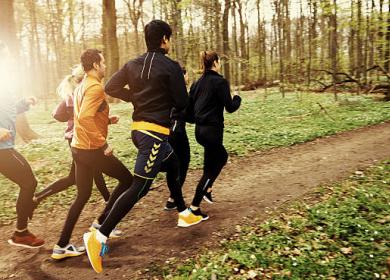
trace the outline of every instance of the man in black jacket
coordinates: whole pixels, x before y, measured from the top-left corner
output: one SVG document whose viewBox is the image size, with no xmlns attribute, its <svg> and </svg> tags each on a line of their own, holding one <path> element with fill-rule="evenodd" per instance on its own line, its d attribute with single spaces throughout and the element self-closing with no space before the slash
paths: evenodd
<svg viewBox="0 0 390 280">
<path fill-rule="evenodd" d="M 170 191 L 179 212 L 178 226 L 187 227 L 201 222 L 202 217 L 194 215 L 185 205 L 181 190 L 178 161 L 168 141 L 170 122 L 170 114 L 173 107 L 181 111 L 186 107 L 188 99 L 184 79 L 180 65 L 166 56 L 170 47 L 170 38 L 172 31 L 168 24 L 160 20 L 153 20 L 145 26 L 145 39 L 148 51 L 144 54 L 124 65 L 107 83 L 105 90 L 108 95 L 127 101 L 131 101 L 134 107 L 132 128 L 132 139 L 138 151 L 134 172 L 134 179 L 131 187 L 119 197 L 100 229 L 94 232 L 84 234 L 84 239 L 89 259 L 94 270 L 98 273 L 102 271 L 102 256 L 106 250 L 106 241 L 110 233 L 121 220 L 132 208 L 137 201 L 146 195 L 154 179 L 160 170 L 168 171 L 172 174 L 176 172 L 177 183 L 169 185 Z M 124 88 L 128 85 L 129 89 Z"/>
</svg>

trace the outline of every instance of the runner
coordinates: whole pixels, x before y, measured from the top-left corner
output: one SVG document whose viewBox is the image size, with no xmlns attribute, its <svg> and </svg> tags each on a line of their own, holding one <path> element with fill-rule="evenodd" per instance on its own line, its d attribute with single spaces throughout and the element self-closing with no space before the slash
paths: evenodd
<svg viewBox="0 0 390 280">
<path fill-rule="evenodd" d="M 95 271 L 99 273 L 103 271 L 102 258 L 106 250 L 106 244 L 107 238 L 111 231 L 142 197 L 146 195 L 154 179 L 160 170 L 175 173 L 176 184 L 169 186 L 179 213 L 178 226 L 187 227 L 201 222 L 202 217 L 194 215 L 185 205 L 181 191 L 178 161 L 168 141 L 170 122 L 170 113 L 173 107 L 180 111 L 186 107 L 188 97 L 182 72 L 178 63 L 172 60 L 165 55 L 169 50 L 172 31 L 168 24 L 160 20 L 153 20 L 145 26 L 145 39 L 148 51 L 139 57 L 130 61 L 112 77 L 106 86 L 106 94 L 128 101 L 132 101 L 134 107 L 132 128 L 132 140 L 138 150 L 134 173 L 134 180 L 132 185 L 117 201 L 99 230 L 95 232 L 84 234 L 84 241 L 91 264 Z M 131 90 L 125 88 L 127 84 Z"/>
<path fill-rule="evenodd" d="M 72 155 L 75 162 L 76 175 L 77 195 L 76 199 L 71 206 L 67 217 L 59 240 L 53 250 L 52 258 L 56 259 L 60 259 L 68 257 L 78 256 L 84 253 L 85 248 L 81 247 L 78 248 L 69 243 L 72 232 L 82 210 L 90 197 L 92 188 L 94 174 L 95 170 L 99 170 L 105 174 L 118 180 L 119 184 L 113 191 L 105 208 L 97 223 L 92 224 L 95 230 L 100 227 L 100 223 L 104 220 L 117 198 L 126 190 L 131 186 L 133 179 L 130 172 L 113 154 L 113 150 L 107 143 L 108 123 L 117 123 L 119 119 L 117 116 L 109 117 L 109 107 L 106 101 L 103 87 L 101 82 L 106 68 L 104 58 L 100 51 L 95 49 L 88 49 L 81 56 L 81 63 L 86 74 L 83 80 L 74 92 L 74 128 L 72 142 Z"/>
<path fill-rule="evenodd" d="M 10 180 L 18 185 L 20 189 L 16 205 L 16 210 L 17 218 L 16 229 L 12 236 L 8 241 L 12 245 L 30 248 L 38 248 L 44 245 L 44 240 L 37 237 L 28 230 L 28 218 L 32 216 L 33 208 L 33 195 L 37 186 L 37 181 L 29 164 L 23 156 L 14 149 L 16 132 L 16 118 L 17 114 L 23 113 L 28 110 L 31 105 L 35 105 L 36 99 L 32 97 L 16 102 L 14 98 L 16 92 L 12 84 L 3 84 L 0 95 L 0 173 Z M 7 47 L 0 41 L 0 56 L 2 59 L 0 62 L 0 73 L 2 76 L 8 74 L 6 77 L 9 77 L 9 68 L 12 64 L 6 59 L 9 55 Z"/>
<path fill-rule="evenodd" d="M 196 125 L 195 130 L 196 141 L 204 147 L 204 159 L 203 174 L 197 186 L 194 198 L 190 207 L 192 211 L 195 215 L 201 215 L 205 221 L 210 217 L 200 211 L 200 204 L 203 197 L 208 203 L 213 203 L 212 194 L 212 185 L 220 173 L 228 158 L 228 154 L 223 144 L 224 119 L 223 115 L 224 107 L 229 114 L 234 112 L 240 107 L 241 99 L 238 95 L 231 97 L 229 82 L 221 76 L 218 72 L 220 68 L 219 58 L 216 52 L 206 51 L 201 54 L 204 73 L 200 79 L 191 86 L 190 93 L 190 102 L 187 110 L 188 116 Z"/>
<path fill-rule="evenodd" d="M 180 172 L 179 171 L 180 178 L 180 182 L 181 186 L 184 184 L 188 169 L 190 160 L 190 149 L 189 142 L 186 130 L 185 115 L 185 110 L 179 111 L 173 108 L 171 114 L 171 123 L 170 134 L 168 140 L 169 143 L 172 147 L 177 157 L 179 162 Z M 177 208 L 172 196 L 171 194 L 165 205 L 164 209 L 168 211 L 173 210 Z M 167 172 L 167 184 L 175 184 L 176 178 L 169 172 Z M 188 75 L 185 67 L 182 67 L 182 70 L 186 84 L 188 84 Z"/>
<path fill-rule="evenodd" d="M 73 117 L 73 93 L 76 87 L 82 80 L 85 74 L 85 72 L 80 64 L 74 66 L 72 70 L 72 74 L 65 77 L 58 87 L 57 90 L 57 94 L 64 100 L 58 105 L 53 113 L 53 117 L 57 120 L 63 122 L 67 122 L 67 126 L 65 132 L 65 138 L 68 142 L 70 147 L 73 135 L 73 128 L 74 124 Z M 72 159 L 71 169 L 67 176 L 56 181 L 43 190 L 35 194 L 34 197 L 35 207 L 42 201 L 48 197 L 62 191 L 75 184 L 75 164 Z M 95 184 L 106 202 L 108 201 L 110 194 L 106 186 L 103 175 L 100 171 L 96 170 L 94 177 Z"/>
</svg>

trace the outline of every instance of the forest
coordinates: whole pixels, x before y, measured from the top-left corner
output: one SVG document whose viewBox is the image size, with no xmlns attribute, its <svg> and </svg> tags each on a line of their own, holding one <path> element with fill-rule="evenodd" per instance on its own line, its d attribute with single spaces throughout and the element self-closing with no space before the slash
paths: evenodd
<svg viewBox="0 0 390 280">
<path fill-rule="evenodd" d="M 87 48 L 97 48 L 103 50 L 107 61 L 109 77 L 128 60 L 144 52 L 143 26 L 152 19 L 162 19 L 170 23 L 173 29 L 171 57 L 187 67 L 191 81 L 199 75 L 199 52 L 206 50 L 216 50 L 222 58 L 223 74 L 237 91 L 278 86 L 282 95 L 291 90 L 307 90 L 319 92 L 334 91 L 336 99 L 338 91 L 349 91 L 359 93 L 384 93 L 390 99 L 390 1 L 378 0 L 283 0 L 279 1 L 265 0 L 108 0 L 1 0 L 0 39 L 7 44 L 20 65 L 18 75 L 23 76 L 23 92 L 27 91 L 46 101 L 56 98 L 55 89 L 60 80 L 69 73 L 72 66 L 78 62 L 80 53 Z"/>
</svg>

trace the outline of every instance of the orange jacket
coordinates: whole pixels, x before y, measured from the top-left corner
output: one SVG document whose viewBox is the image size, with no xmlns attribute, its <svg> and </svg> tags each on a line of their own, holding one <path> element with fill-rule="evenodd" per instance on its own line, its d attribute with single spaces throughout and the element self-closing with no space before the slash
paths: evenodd
<svg viewBox="0 0 390 280">
<path fill-rule="evenodd" d="M 101 148 L 106 145 L 106 140 L 108 132 L 109 116 L 109 106 L 106 100 L 103 86 L 98 78 L 88 75 L 83 80 L 75 90 L 74 95 L 74 132 L 71 146 L 80 149 L 89 150 Z"/>
</svg>

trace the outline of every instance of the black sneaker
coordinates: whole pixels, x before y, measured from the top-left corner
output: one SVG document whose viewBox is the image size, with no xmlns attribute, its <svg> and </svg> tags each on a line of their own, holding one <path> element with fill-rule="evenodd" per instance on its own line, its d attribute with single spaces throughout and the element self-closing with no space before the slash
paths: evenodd
<svg viewBox="0 0 390 280">
<path fill-rule="evenodd" d="M 164 209 L 164 210 L 168 211 L 175 210 L 177 207 L 175 203 L 176 202 L 173 202 L 167 201 L 165 206 Z"/>
<path fill-rule="evenodd" d="M 198 210 L 192 210 L 191 208 L 191 212 L 195 215 L 198 216 L 202 216 L 202 221 L 208 220 L 209 218 L 210 217 L 206 214 L 201 212 L 200 208 L 196 209 Z"/>
<path fill-rule="evenodd" d="M 206 193 L 203 197 L 203 199 L 207 202 L 211 204 L 213 204 L 212 192 L 206 192 Z"/>
</svg>

